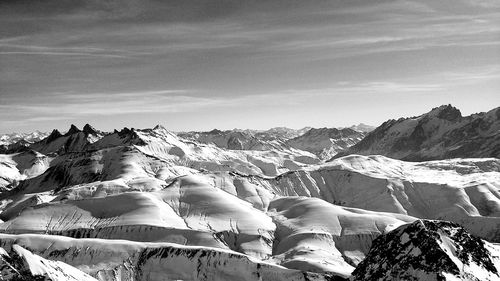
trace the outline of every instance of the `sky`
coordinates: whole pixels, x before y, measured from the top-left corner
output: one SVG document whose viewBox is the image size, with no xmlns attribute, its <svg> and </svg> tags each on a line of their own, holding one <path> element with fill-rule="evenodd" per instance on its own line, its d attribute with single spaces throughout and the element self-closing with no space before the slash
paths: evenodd
<svg viewBox="0 0 500 281">
<path fill-rule="evenodd" d="M 264 129 L 279 126 L 298 128 L 306 126 L 321 127 L 340 127 L 361 123 L 378 125 L 386 120 L 418 115 L 442 104 L 452 104 L 461 110 L 463 115 L 490 110 L 500 105 L 500 0 L 308 0 L 44 0 L 2 0 L 0 7 L 0 133 L 58 129 L 66 131 L 70 124 L 81 126 L 88 123 L 101 130 L 126 127 L 145 128 L 160 124 L 173 131 L 243 128 Z"/>
</svg>

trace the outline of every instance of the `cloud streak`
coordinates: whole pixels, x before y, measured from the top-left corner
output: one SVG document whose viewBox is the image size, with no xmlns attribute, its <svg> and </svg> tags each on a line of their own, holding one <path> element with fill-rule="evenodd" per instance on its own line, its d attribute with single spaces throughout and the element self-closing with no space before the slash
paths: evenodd
<svg viewBox="0 0 500 281">
<path fill-rule="evenodd" d="M 415 93 L 435 92 L 442 88 L 438 85 L 422 85 L 393 82 L 376 81 L 353 85 L 349 82 L 339 83 L 336 87 L 320 89 L 312 89 L 290 90 L 230 97 L 216 96 L 211 96 L 207 93 L 198 93 L 202 96 L 194 96 L 195 90 L 162 90 L 138 92 L 112 93 L 55 93 L 44 95 L 35 105 L 29 105 L 13 102 L 9 105 L 0 105 L 1 115 L 22 115 L 34 114 L 40 117 L 24 118 L 30 122 L 38 122 L 54 120 L 74 119 L 87 116 L 96 116 L 125 115 L 147 113 L 163 113 L 196 112 L 202 109 L 209 109 L 214 111 L 220 108 L 230 108 L 239 106 L 243 104 L 257 107 L 264 106 L 276 106 L 290 104 L 299 104 L 306 99 L 321 97 L 334 97 L 340 95 L 362 94 Z"/>
</svg>

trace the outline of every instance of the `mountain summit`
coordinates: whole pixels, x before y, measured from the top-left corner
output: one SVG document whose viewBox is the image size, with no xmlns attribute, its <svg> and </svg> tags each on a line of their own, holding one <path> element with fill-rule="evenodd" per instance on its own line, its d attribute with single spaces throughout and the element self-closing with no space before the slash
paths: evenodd
<svg viewBox="0 0 500 281">
<path fill-rule="evenodd" d="M 401 160 L 416 161 L 434 160 L 454 158 L 500 157 L 500 107 L 486 112 L 474 114 L 464 117 L 458 109 L 450 105 L 444 105 L 436 108 L 420 116 L 395 120 L 388 120 L 371 132 L 361 141 L 336 155 L 335 158 L 351 154 L 360 154 L 365 155 L 378 154 Z"/>
</svg>

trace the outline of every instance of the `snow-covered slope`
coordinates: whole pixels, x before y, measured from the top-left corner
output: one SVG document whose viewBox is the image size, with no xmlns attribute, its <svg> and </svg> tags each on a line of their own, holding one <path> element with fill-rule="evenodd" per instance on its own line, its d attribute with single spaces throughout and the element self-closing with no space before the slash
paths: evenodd
<svg viewBox="0 0 500 281">
<path fill-rule="evenodd" d="M 351 208 L 337 206 L 316 198 L 296 197 L 287 197 L 274 200 L 269 205 L 269 212 L 276 226 L 273 248 L 273 259 L 290 268 L 304 269 L 316 272 L 334 272 L 347 278 L 356 265 L 363 259 L 370 248 L 372 240 L 381 234 L 385 233 L 402 224 L 412 222 L 414 218 L 404 215 L 389 213 L 380 213 Z"/>
<path fill-rule="evenodd" d="M 60 235 L 79 238 L 121 239 L 144 242 L 166 242 L 188 245 L 227 249 L 294 269 L 331 273 L 347 277 L 367 252 L 374 238 L 394 227 L 415 220 L 411 217 L 397 214 L 379 213 L 332 205 L 320 199 L 300 197 L 286 198 L 277 198 L 272 193 L 241 183 L 234 193 L 214 187 L 203 176 L 186 176 L 177 179 L 163 189 L 147 192 L 128 192 L 106 196 L 104 191 L 97 192 L 92 186 L 86 185 L 69 189 L 47 202 L 17 208 L 18 214 L 8 209 L 1 214 L 6 221 L 0 225 L 0 232 L 16 234 L 27 233 Z M 324 221 L 323 216 L 328 216 L 331 220 Z"/>
<path fill-rule="evenodd" d="M 264 186 L 283 196 L 296 195 L 318 197 L 335 204 L 375 211 L 399 213 L 421 218 L 450 220 L 462 224 L 471 232 L 491 241 L 500 241 L 500 160 L 495 158 L 442 160 L 417 163 L 400 161 L 382 156 L 369 156 L 351 155 L 320 165 L 310 166 L 304 169 L 284 174 L 271 180 L 253 179 L 256 184 Z"/>
<path fill-rule="evenodd" d="M 480 113 L 462 117 L 460 111 L 450 105 L 445 105 L 433 109 L 428 113 L 415 117 L 387 121 L 370 133 L 360 142 L 340 153 L 336 157 L 352 154 L 360 154 L 364 155 L 381 154 L 392 158 L 415 161 L 435 160 L 453 158 L 500 157 L 500 108 L 496 108 L 485 113 Z"/>
<path fill-rule="evenodd" d="M 316 155 L 321 159 L 329 159 L 341 151 L 359 142 L 364 137 L 365 133 L 348 128 L 341 129 L 331 128 L 323 128 L 317 129 L 313 128 L 302 135 L 289 140 L 285 143 L 292 147 L 310 152 Z"/>
<path fill-rule="evenodd" d="M 380 236 L 374 241 L 373 246 L 366 258 L 356 269 L 353 274 L 352 280 L 441 280 L 494 281 L 500 280 L 500 246 L 496 246 L 471 235 L 457 224 L 440 221 L 418 220 L 411 224 L 405 225 L 387 234 Z"/>
<path fill-rule="evenodd" d="M 71 266 L 60 261 L 54 261 L 45 259 L 31 252 L 16 244 L 10 246 L 10 251 L 8 252 L 4 249 L 0 247 L 0 279 L 8 281 L 33 280 L 62 281 L 97 281 L 96 279 Z"/>
<path fill-rule="evenodd" d="M 312 153 L 286 145 L 259 150 L 222 148 L 223 144 L 205 143 L 173 133 L 160 126 L 150 129 L 124 129 L 110 133 L 102 133 L 87 125 L 81 130 L 73 126 L 66 134 L 55 132 L 48 137 L 34 144 L 25 152 L 0 155 L 0 243 L 10 256 L 15 244 L 49 261 L 61 261 L 100 280 L 269 280 L 327 280 L 347 278 L 369 251 L 373 240 L 402 225 L 413 222 L 418 218 L 445 219 L 460 223 L 473 233 L 491 241 L 500 241 L 500 160 L 493 158 L 444 160 L 416 163 L 375 156 L 351 155 L 325 163 Z M 266 140 L 249 131 L 236 130 L 234 132 L 253 135 L 258 141 L 268 144 L 277 139 Z"/>
<path fill-rule="evenodd" d="M 30 248 L 34 253 L 53 260 L 70 264 L 82 271 L 102 281 L 148 280 L 191 280 L 202 281 L 219 280 L 224 281 L 241 280 L 246 281 L 261 280 L 266 281 L 283 280 L 312 281 L 337 280 L 330 276 L 294 270 L 256 259 L 233 251 L 207 247 L 195 247 L 169 243 L 144 243 L 121 240 L 85 239 L 76 239 L 58 236 L 42 235 L 10 235 L 0 234 L 0 245 L 5 248 L 19 247 Z"/>
<path fill-rule="evenodd" d="M 363 138 L 368 127 L 364 124 L 360 124 L 360 130 L 353 129 L 358 127 L 338 129 L 334 128 L 322 128 L 318 129 L 307 127 L 297 130 L 284 127 L 278 127 L 263 131 L 249 130 L 240 130 L 236 129 L 232 130 L 222 131 L 216 129 L 208 132 L 190 132 L 178 133 L 177 135 L 182 138 L 206 144 L 213 144 L 220 148 L 234 150 L 256 150 L 261 151 L 266 150 L 285 151 L 291 148 L 310 152 L 322 159 L 328 159 L 343 150 L 357 143 Z"/>
<path fill-rule="evenodd" d="M 11 154 L 0 154 L 0 190 L 10 189 L 17 186 L 20 181 L 27 179 L 32 178 L 44 173 L 48 168 L 52 158 L 46 156 L 33 150 L 27 150 L 29 151 Z"/>
<path fill-rule="evenodd" d="M 281 149 L 285 146 L 283 142 L 277 139 L 273 140 L 269 139 L 262 139 L 255 136 L 252 132 L 236 130 L 221 131 L 219 130 L 214 130 L 207 132 L 198 132 L 178 133 L 179 136 L 186 139 L 208 144 L 213 144 L 220 148 L 235 150 L 264 150 Z"/>
</svg>

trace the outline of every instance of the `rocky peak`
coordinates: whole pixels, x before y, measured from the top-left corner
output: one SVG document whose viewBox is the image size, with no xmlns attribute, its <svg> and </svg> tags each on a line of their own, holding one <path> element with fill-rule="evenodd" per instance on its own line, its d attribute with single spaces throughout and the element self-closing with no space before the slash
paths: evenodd
<svg viewBox="0 0 500 281">
<path fill-rule="evenodd" d="M 446 105 L 443 105 L 439 107 L 434 108 L 426 115 L 432 116 L 436 116 L 437 118 L 446 120 L 454 122 L 460 120 L 462 117 L 460 110 L 454 107 L 450 104 Z"/>
<path fill-rule="evenodd" d="M 134 129 L 133 128 L 129 129 L 128 127 L 125 127 L 117 133 L 121 136 L 126 136 L 134 133 Z"/>
<path fill-rule="evenodd" d="M 66 134 L 65 135 L 67 136 L 81 132 L 81 130 L 73 124 L 72 124 L 70 128 Z"/>
<path fill-rule="evenodd" d="M 152 129 L 155 130 L 166 130 L 164 131 L 168 130 L 163 126 L 159 124 L 158 124 Z"/>
<path fill-rule="evenodd" d="M 410 224 L 402 226 L 374 240 L 371 248 L 365 259 L 358 266 L 353 273 L 354 280 L 445 280 L 445 276 L 453 275 L 458 280 L 500 280 L 498 260 L 494 260 L 493 256 L 486 246 L 486 242 L 470 234 L 458 224 L 444 221 L 418 220 Z M 478 279 L 474 276 L 482 276 L 487 278 Z"/>
<path fill-rule="evenodd" d="M 46 139 L 45 138 L 46 143 L 52 142 L 54 140 L 62 136 L 62 134 L 56 129 L 54 129 Z"/>
<path fill-rule="evenodd" d="M 120 131 L 118 133 L 119 137 L 123 139 L 128 139 L 134 141 L 135 144 L 140 145 L 145 145 L 146 143 L 139 136 L 134 128 L 129 128 L 125 127 Z"/>
<path fill-rule="evenodd" d="M 88 124 L 84 124 L 86 125 L 84 126 L 82 131 L 87 135 L 97 135 L 99 133 L 95 128 Z"/>
</svg>

